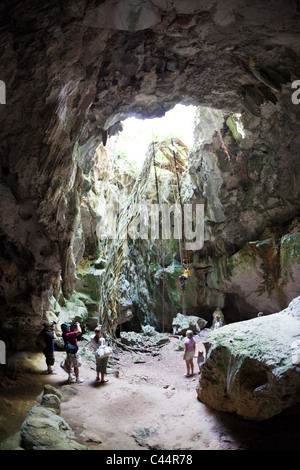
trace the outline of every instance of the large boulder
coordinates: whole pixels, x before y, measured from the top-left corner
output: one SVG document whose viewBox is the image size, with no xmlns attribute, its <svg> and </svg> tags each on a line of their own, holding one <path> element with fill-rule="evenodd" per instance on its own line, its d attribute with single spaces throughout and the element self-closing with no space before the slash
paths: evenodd
<svg viewBox="0 0 300 470">
<path fill-rule="evenodd" d="M 121 343 L 122 343 L 128 346 L 135 347 L 143 347 L 145 342 L 145 337 L 138 333 L 131 331 L 129 332 L 122 332 L 120 333 Z"/>
<path fill-rule="evenodd" d="M 212 332 L 207 336 L 205 344 L 207 352 L 207 359 L 200 376 L 197 388 L 198 398 L 207 405 L 220 411 L 235 412 L 239 415 L 249 420 L 260 421 L 267 419 L 297 404 L 300 400 L 300 297 L 296 297 L 286 309 L 278 313 L 228 325 Z"/>
<path fill-rule="evenodd" d="M 207 321 L 199 317 L 195 316 L 186 316 L 180 313 L 179 312 L 175 318 L 174 318 L 172 323 L 173 329 L 173 334 L 185 335 L 187 330 L 192 330 L 194 334 L 200 333 L 199 332 L 206 326 L 207 322 Z"/>
<path fill-rule="evenodd" d="M 27 415 L 25 420 L 22 425 L 20 435 L 20 444 L 23 449 L 28 450 L 86 450 L 86 447 L 78 443 L 75 439 L 75 434 L 72 428 L 60 415 L 60 394 L 52 388 L 51 390 L 45 390 L 39 405 L 33 406 Z"/>
<path fill-rule="evenodd" d="M 262 311 L 266 313 L 275 313 L 287 306 L 289 302 L 299 294 L 300 270 L 300 220 L 296 218 L 294 222 L 286 233 L 278 235 L 275 230 L 266 230 L 260 240 L 250 242 L 244 245 L 243 248 L 230 257 L 227 262 L 227 279 L 223 280 L 224 286 L 222 290 L 235 296 L 238 309 L 251 313 Z"/>
</svg>

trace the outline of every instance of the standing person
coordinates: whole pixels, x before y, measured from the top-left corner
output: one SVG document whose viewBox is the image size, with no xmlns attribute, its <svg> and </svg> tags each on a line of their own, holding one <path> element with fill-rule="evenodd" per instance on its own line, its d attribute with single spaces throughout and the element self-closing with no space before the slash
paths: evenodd
<svg viewBox="0 0 300 470">
<path fill-rule="evenodd" d="M 200 350 L 198 352 L 198 356 L 194 356 L 197 358 L 197 363 L 199 368 L 199 372 L 198 372 L 200 375 L 201 371 L 201 367 L 205 362 L 205 358 L 204 351 Z"/>
<path fill-rule="evenodd" d="M 188 377 L 194 374 L 194 368 L 193 359 L 195 355 L 195 347 L 196 343 L 194 338 L 193 335 L 193 331 L 191 330 L 187 330 L 186 335 L 186 339 L 184 340 L 185 350 L 183 358 L 186 362 L 187 374 L 184 376 Z"/>
<path fill-rule="evenodd" d="M 78 345 L 77 338 L 82 332 L 79 322 L 75 323 L 75 324 L 75 330 L 71 332 L 70 329 L 70 325 L 66 324 L 62 324 L 61 327 L 62 331 L 62 335 L 67 353 L 67 357 L 65 363 L 65 369 L 69 375 L 69 380 L 73 379 L 71 372 L 73 367 L 75 372 L 76 383 L 82 383 L 84 380 L 79 377 L 79 368 L 82 364 L 80 355 L 78 351 Z"/>
<path fill-rule="evenodd" d="M 54 339 L 56 339 L 55 328 L 55 322 L 51 323 L 45 322 L 44 325 L 43 336 L 44 342 L 44 346 L 43 353 L 44 353 L 47 366 L 47 373 L 50 374 L 55 374 L 57 373 L 53 370 L 54 362 L 55 364 L 54 349 Z"/>
<path fill-rule="evenodd" d="M 90 349 L 92 349 L 93 354 L 95 354 L 96 366 L 96 381 L 100 381 L 100 383 L 105 383 L 109 381 L 105 379 L 106 370 L 108 361 L 108 356 L 104 357 L 101 357 L 96 355 L 96 351 L 98 350 L 99 346 L 104 346 L 105 344 L 105 338 L 102 337 L 102 325 L 97 326 L 94 331 L 95 334 L 91 340 L 87 345 Z M 100 377 L 100 373 L 101 375 L 101 380 Z"/>
<path fill-rule="evenodd" d="M 221 317 L 218 313 L 215 318 L 216 322 L 215 321 L 214 329 L 217 329 L 221 327 L 222 326 L 221 321 Z"/>
</svg>

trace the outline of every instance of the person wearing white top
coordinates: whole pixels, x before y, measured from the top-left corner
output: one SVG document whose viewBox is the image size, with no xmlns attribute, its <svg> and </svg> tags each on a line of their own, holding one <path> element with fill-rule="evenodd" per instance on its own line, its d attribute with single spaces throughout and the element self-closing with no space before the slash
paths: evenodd
<svg viewBox="0 0 300 470">
<path fill-rule="evenodd" d="M 193 361 L 195 354 L 195 340 L 193 336 L 193 331 L 191 330 L 187 330 L 186 333 L 186 337 L 184 341 L 185 351 L 184 349 L 184 354 L 183 358 L 186 362 L 187 374 L 186 372 L 185 377 L 189 377 L 193 375 L 194 373 L 194 366 Z"/>
<path fill-rule="evenodd" d="M 104 357 L 100 357 L 96 355 L 96 352 L 100 346 L 104 346 L 105 344 L 105 338 L 102 337 L 102 328 L 100 324 L 99 326 L 95 328 L 94 333 L 95 331 L 95 334 L 87 346 L 92 350 L 93 354 L 95 354 L 96 366 L 96 371 L 97 375 L 96 377 L 96 381 L 100 381 L 100 383 L 105 383 L 109 381 L 104 379 L 106 378 L 105 377 L 108 360 L 108 356 Z M 100 376 L 101 374 L 101 378 L 100 380 Z"/>
</svg>

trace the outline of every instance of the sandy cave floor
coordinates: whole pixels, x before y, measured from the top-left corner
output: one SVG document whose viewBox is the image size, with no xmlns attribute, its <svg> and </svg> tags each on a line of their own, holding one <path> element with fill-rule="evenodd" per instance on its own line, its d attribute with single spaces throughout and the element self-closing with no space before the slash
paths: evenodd
<svg viewBox="0 0 300 470">
<path fill-rule="evenodd" d="M 299 448 L 300 441 L 297 420 L 288 414 L 278 416 L 261 423 L 249 422 L 233 414 L 218 412 L 209 408 L 198 400 L 196 388 L 199 379 L 197 363 L 195 359 L 195 374 L 188 378 L 183 375 L 186 373 L 183 352 L 174 349 L 178 340 L 170 335 L 170 343 L 160 348 L 159 356 L 153 356 L 149 353 L 132 353 L 118 348 L 107 375 L 108 383 L 102 384 L 96 381 L 95 362 L 84 359 L 79 373 L 84 380 L 82 384 L 68 383 L 66 373 L 58 366 L 65 355 L 65 352 L 55 352 L 57 375 L 50 376 L 31 372 L 23 373 L 20 378 L 19 383 L 22 388 L 22 395 L 16 385 L 5 390 L 5 386 L 0 388 L 2 421 L 0 421 L 0 436 L 17 432 L 29 409 L 36 403 L 43 384 L 49 383 L 63 392 L 63 398 L 61 406 L 61 416 L 75 429 L 77 440 L 92 450 L 283 450 Z M 39 366 L 45 370 L 45 362 L 41 354 Z M 138 357 L 146 362 L 134 363 L 133 358 Z M 198 340 L 198 347 L 202 347 L 202 343 Z M 6 414 L 7 423 L 3 425 Z M 119 377 L 114 373 L 119 370 Z"/>
</svg>

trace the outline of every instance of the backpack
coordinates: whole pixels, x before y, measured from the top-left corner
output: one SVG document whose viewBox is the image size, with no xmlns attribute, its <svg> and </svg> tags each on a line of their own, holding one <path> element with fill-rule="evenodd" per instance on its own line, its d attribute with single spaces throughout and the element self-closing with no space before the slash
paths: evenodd
<svg viewBox="0 0 300 470">
<path fill-rule="evenodd" d="M 78 351 L 78 346 L 74 345 L 76 344 L 71 344 L 68 340 L 65 346 L 65 349 L 67 353 L 76 354 Z"/>
</svg>

